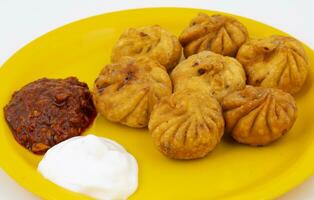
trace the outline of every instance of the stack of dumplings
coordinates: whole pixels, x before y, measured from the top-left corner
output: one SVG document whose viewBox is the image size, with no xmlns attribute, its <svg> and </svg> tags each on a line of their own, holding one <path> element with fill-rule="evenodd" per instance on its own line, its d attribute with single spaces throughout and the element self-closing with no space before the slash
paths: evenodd
<svg viewBox="0 0 314 200">
<path fill-rule="evenodd" d="M 222 15 L 209 15 L 200 12 L 182 32 L 178 38 L 167 30 L 157 25 L 147 26 L 127 29 L 120 37 L 113 48 L 111 58 L 112 63 L 105 66 L 95 81 L 93 99 L 97 110 L 109 121 L 120 123 L 130 127 L 139 128 L 148 127 L 155 145 L 161 153 L 170 158 L 184 160 L 202 158 L 217 147 L 224 133 L 226 133 L 239 143 L 254 146 L 264 146 L 276 141 L 291 129 L 297 117 L 297 107 L 293 95 L 300 91 L 306 80 L 309 69 L 306 53 L 301 43 L 292 37 L 276 35 L 258 39 L 250 38 L 246 27 L 235 18 Z M 185 58 L 181 59 L 182 52 Z"/>
</svg>

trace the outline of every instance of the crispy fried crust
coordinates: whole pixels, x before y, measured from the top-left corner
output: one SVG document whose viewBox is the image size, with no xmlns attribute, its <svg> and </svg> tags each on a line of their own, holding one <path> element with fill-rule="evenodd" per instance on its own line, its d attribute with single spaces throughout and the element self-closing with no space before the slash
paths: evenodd
<svg viewBox="0 0 314 200">
<path fill-rule="evenodd" d="M 205 156 L 216 147 L 222 137 L 224 129 L 224 121 L 222 115 L 221 108 L 217 100 L 206 93 L 184 90 L 185 91 L 175 92 L 170 96 L 164 97 L 154 108 L 149 123 L 149 130 L 157 147 L 162 153 L 168 157 L 176 159 L 192 159 L 201 158 Z"/>
<path fill-rule="evenodd" d="M 212 95 L 220 101 L 226 95 L 234 91 L 244 89 L 246 82 L 246 76 L 241 64 L 235 59 L 230 57 L 224 56 L 208 51 L 204 51 L 197 54 L 191 56 L 187 59 L 182 62 L 172 71 L 171 76 L 174 86 L 174 90 L 178 91 L 186 89 L 190 89 L 202 91 L 206 92 Z"/>
<path fill-rule="evenodd" d="M 242 63 L 248 78 L 248 84 L 258 86 L 268 87 L 281 89 L 292 94 L 297 93 L 302 87 L 306 79 L 308 71 L 308 64 L 307 57 L 301 43 L 294 38 L 283 36 L 270 36 L 272 37 L 261 39 L 251 39 L 241 47 L 237 55 L 237 59 Z"/>
<path fill-rule="evenodd" d="M 117 62 L 121 57 L 126 56 L 130 56 L 145 55 L 149 57 L 158 61 L 161 65 L 165 66 L 168 71 L 172 70 L 172 69 L 179 61 L 181 57 L 182 52 L 182 48 L 177 38 L 173 34 L 157 25 L 152 26 L 147 26 L 136 28 L 130 28 L 125 31 L 120 37 L 113 49 L 111 58 L 113 62 Z"/>
<path fill-rule="evenodd" d="M 147 57 L 142 56 L 137 58 L 129 57 L 122 57 L 119 62 L 105 66 L 99 75 L 95 82 L 93 96 L 94 103 L 98 111 L 110 121 L 121 123 L 131 127 L 147 127 L 149 116 L 152 109 L 155 104 L 160 98 L 171 94 L 172 90 L 171 80 L 164 67 L 157 62 Z"/>
<path fill-rule="evenodd" d="M 223 55 L 230 56 L 235 56 L 240 46 L 247 40 L 248 36 L 248 32 L 245 26 L 238 21 L 234 18 L 221 15 L 215 15 L 209 16 L 203 13 L 199 13 L 198 16 L 193 19 L 190 24 L 180 35 L 179 40 L 184 49 L 184 53 L 185 57 L 192 55 L 205 50 L 209 50 Z"/>
<path fill-rule="evenodd" d="M 235 140 L 241 143 L 255 146 L 266 145 L 276 140 L 290 130 L 296 120 L 297 114 L 297 107 L 294 99 L 290 94 L 277 89 L 259 87 L 247 86 L 244 90 L 238 91 L 228 95 L 223 99 L 222 104 L 226 126 L 226 132 L 230 133 Z"/>
</svg>

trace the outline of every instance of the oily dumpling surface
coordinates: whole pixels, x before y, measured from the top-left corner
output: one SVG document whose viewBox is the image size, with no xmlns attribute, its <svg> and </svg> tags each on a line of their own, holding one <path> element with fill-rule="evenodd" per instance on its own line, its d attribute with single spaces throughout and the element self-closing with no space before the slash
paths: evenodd
<svg viewBox="0 0 314 200">
<path fill-rule="evenodd" d="M 222 104 L 226 126 L 226 132 L 230 133 L 235 140 L 241 143 L 247 144 L 255 146 L 266 145 L 278 139 L 290 130 L 296 120 L 297 114 L 297 107 L 294 99 L 290 94 L 278 89 L 248 86 L 246 88 L 228 95 L 223 99 Z"/>
<path fill-rule="evenodd" d="M 217 100 L 206 93 L 187 90 L 176 92 L 169 96 L 162 98 L 160 102 L 155 105 L 149 123 L 149 130 L 157 147 L 162 153 L 168 157 L 176 159 L 194 159 L 203 157 L 213 150 L 220 141 L 224 130 L 224 122 L 220 105 Z"/>
<path fill-rule="evenodd" d="M 126 56 L 131 56 L 144 55 L 156 60 L 162 65 L 166 67 L 166 69 L 170 71 L 179 61 L 181 57 L 182 52 L 182 48 L 177 38 L 173 34 L 157 25 L 147 26 L 136 28 L 130 28 L 123 32 L 119 39 L 115 45 L 112 51 L 112 56 L 111 58 L 113 62 L 117 62 L 121 57 Z"/>
<path fill-rule="evenodd" d="M 206 92 L 212 95 L 220 101 L 223 97 L 231 92 L 245 88 L 246 82 L 246 78 L 245 73 L 241 64 L 235 59 L 230 57 L 224 56 L 208 51 L 204 51 L 197 54 L 191 56 L 185 60 L 175 67 L 171 74 L 171 76 L 174 86 L 174 91 L 178 91 L 186 89 L 198 90 Z"/>
<path fill-rule="evenodd" d="M 275 35 L 264 39 L 251 39 L 241 47 L 237 55 L 237 59 L 241 62 L 247 74 L 248 80 L 248 84 L 256 86 L 268 87 L 281 89 L 292 94 L 297 93 L 303 86 L 307 76 L 309 67 L 306 54 L 302 44 L 292 37 L 280 36 Z"/>
<path fill-rule="evenodd" d="M 110 121 L 121 123 L 131 127 L 143 127 L 147 126 L 150 113 L 153 107 L 160 98 L 171 94 L 172 90 L 171 80 L 165 69 L 158 62 L 146 57 L 136 57 L 138 58 L 128 57 L 121 58 L 117 63 L 110 64 L 104 67 L 95 82 L 93 96 L 94 103 L 98 111 Z"/>
<path fill-rule="evenodd" d="M 240 46 L 246 41 L 248 37 L 248 33 L 246 27 L 235 18 L 222 15 L 215 15 L 209 16 L 203 13 L 199 13 L 190 23 L 190 25 L 183 31 L 179 37 L 179 40 L 184 49 L 184 53 L 185 57 L 192 55 L 205 50 L 209 50 L 223 55 L 230 56 L 235 56 Z"/>
</svg>

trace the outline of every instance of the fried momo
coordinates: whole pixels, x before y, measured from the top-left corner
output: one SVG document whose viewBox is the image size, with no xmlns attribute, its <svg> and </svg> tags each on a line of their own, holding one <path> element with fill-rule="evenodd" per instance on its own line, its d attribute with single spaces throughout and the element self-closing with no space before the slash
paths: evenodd
<svg viewBox="0 0 314 200">
<path fill-rule="evenodd" d="M 197 54 L 191 56 L 187 59 L 182 62 L 172 71 L 171 76 L 174 86 L 174 90 L 177 91 L 188 89 L 198 90 L 206 92 L 212 95 L 220 101 L 226 95 L 231 92 L 245 88 L 246 82 L 246 76 L 241 64 L 235 59 L 230 57 L 224 56 L 208 51 L 204 51 Z"/>
<path fill-rule="evenodd" d="M 198 16 L 193 19 L 190 24 L 182 33 L 179 38 L 179 40 L 184 49 L 184 53 L 185 57 L 192 55 L 205 50 L 209 50 L 223 55 L 230 56 L 235 56 L 240 46 L 247 40 L 248 36 L 248 32 L 245 26 L 238 21 L 234 18 L 222 15 L 215 15 L 209 16 L 203 13 L 199 13 Z"/>
<path fill-rule="evenodd" d="M 291 129 L 296 119 L 297 109 L 294 98 L 290 94 L 278 89 L 248 86 L 244 90 L 238 91 L 228 95 L 223 99 L 222 104 L 226 126 L 226 132 L 230 133 L 234 139 L 240 143 L 258 146 L 266 145 L 278 139 Z"/>
<path fill-rule="evenodd" d="M 113 62 L 117 62 L 120 58 L 124 56 L 128 56 L 145 55 L 158 61 L 162 65 L 169 71 L 178 63 L 181 57 L 182 52 L 182 48 L 177 38 L 173 34 L 157 25 L 152 26 L 147 26 L 136 28 L 130 28 L 125 31 L 120 37 L 113 49 L 111 58 Z"/>
<path fill-rule="evenodd" d="M 268 87 L 281 89 L 292 94 L 297 93 L 303 85 L 307 76 L 309 67 L 306 54 L 302 44 L 293 38 L 284 36 L 273 36 L 263 39 L 253 39 L 244 44 L 240 49 L 237 55 L 237 59 L 241 62 L 247 74 L 248 80 L 248 84 L 256 86 Z"/>
<path fill-rule="evenodd" d="M 164 67 L 157 62 L 147 57 L 136 57 L 138 58 L 129 57 L 125 57 L 116 63 L 107 65 L 101 72 L 95 82 L 94 88 L 93 99 L 97 110 L 110 121 L 117 122 L 132 127 L 147 127 L 149 116 L 154 105 L 161 97 L 169 95 L 172 93 L 172 88 L 171 81 Z"/>
<path fill-rule="evenodd" d="M 192 159 L 201 158 L 205 156 L 216 147 L 217 144 L 219 143 L 224 131 L 224 122 L 222 114 L 221 107 L 215 98 L 206 93 L 184 90 L 185 91 L 176 92 L 169 96 L 162 98 L 160 102 L 155 105 L 149 123 L 149 130 L 157 147 L 165 156 L 176 159 Z"/>
</svg>

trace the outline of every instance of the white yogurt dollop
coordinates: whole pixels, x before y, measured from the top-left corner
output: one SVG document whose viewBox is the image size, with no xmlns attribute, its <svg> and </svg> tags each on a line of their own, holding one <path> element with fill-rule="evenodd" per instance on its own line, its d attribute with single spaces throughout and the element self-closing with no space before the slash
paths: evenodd
<svg viewBox="0 0 314 200">
<path fill-rule="evenodd" d="M 69 139 L 62 142 L 48 150 L 44 157 L 38 166 L 38 170 L 44 177 L 61 186 L 72 191 L 82 193 L 98 199 L 107 200 L 126 200 L 132 193 L 136 191 L 138 183 L 138 167 L 135 158 L 130 154 L 120 145 L 112 140 L 92 135 L 88 135 L 86 136 L 80 136 Z"/>
</svg>

